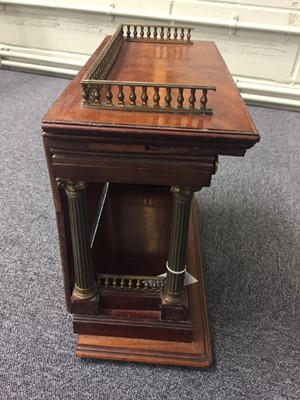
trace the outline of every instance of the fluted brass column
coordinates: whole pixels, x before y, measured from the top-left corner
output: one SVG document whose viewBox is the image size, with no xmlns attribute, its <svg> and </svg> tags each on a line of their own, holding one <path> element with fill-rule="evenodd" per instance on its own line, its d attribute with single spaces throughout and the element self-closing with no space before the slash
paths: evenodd
<svg viewBox="0 0 300 400">
<path fill-rule="evenodd" d="M 69 180 L 65 180 L 58 178 L 57 181 L 59 187 L 65 189 L 68 200 L 72 244 L 74 264 L 75 280 L 75 285 L 73 295 L 82 300 L 88 300 L 94 297 L 98 293 L 98 288 L 94 278 L 94 275 L 88 230 L 87 217 L 86 190 L 86 183 L 81 181 L 76 182 Z"/>
<path fill-rule="evenodd" d="M 200 189 L 186 187 L 172 187 L 171 190 L 173 193 L 173 212 L 171 230 L 171 234 L 169 252 L 169 256 L 167 264 L 167 274 L 166 283 L 163 292 L 163 299 L 169 303 L 177 304 L 183 301 L 185 296 L 184 287 L 184 281 L 186 266 L 186 258 L 188 234 L 191 203 L 193 196 L 193 192 Z"/>
</svg>

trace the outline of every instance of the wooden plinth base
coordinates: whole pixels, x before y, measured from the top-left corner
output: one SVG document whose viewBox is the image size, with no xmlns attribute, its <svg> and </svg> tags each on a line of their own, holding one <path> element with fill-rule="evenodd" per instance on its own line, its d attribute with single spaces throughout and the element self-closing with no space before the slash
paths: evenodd
<svg viewBox="0 0 300 400">
<path fill-rule="evenodd" d="M 188 254 L 187 263 L 189 272 L 198 279 L 198 283 L 188 286 L 189 306 L 190 317 L 194 330 L 193 340 L 189 343 L 173 341 L 152 340 L 146 339 L 104 336 L 84 335 L 80 334 L 78 338 L 76 356 L 83 358 L 89 358 L 152 363 L 196 367 L 209 367 L 212 361 L 209 331 L 206 307 L 202 268 L 200 254 L 196 207 L 194 202 L 192 209 L 189 233 Z M 164 324 L 164 320 L 160 323 Z"/>
</svg>

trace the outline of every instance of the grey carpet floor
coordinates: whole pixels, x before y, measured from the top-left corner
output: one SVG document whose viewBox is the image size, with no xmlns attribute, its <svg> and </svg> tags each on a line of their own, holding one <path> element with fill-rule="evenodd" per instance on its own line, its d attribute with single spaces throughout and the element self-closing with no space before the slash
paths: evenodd
<svg viewBox="0 0 300 400">
<path fill-rule="evenodd" d="M 248 152 L 245 158 L 221 157 L 220 169 L 209 187 L 197 195 L 201 222 L 201 239 L 211 334 L 213 343 L 214 363 L 210 369 L 204 370 L 177 367 L 106 361 L 79 360 L 74 357 L 76 339 L 72 331 L 71 319 L 65 309 L 54 212 L 40 133 L 41 120 L 47 110 L 67 84 L 67 80 L 0 70 L 0 188 L 0 399 L 173 399 L 271 399 L 300 399 L 300 327 L 299 198 L 299 143 L 300 113 L 253 107 L 249 107 L 262 137 L 261 142 Z"/>
</svg>

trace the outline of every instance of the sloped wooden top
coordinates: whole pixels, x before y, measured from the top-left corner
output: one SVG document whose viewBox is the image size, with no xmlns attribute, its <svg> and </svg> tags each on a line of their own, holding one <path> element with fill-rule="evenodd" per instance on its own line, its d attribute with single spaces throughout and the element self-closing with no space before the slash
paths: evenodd
<svg viewBox="0 0 300 400">
<path fill-rule="evenodd" d="M 213 108 L 213 115 L 169 114 L 162 114 L 155 112 L 133 112 L 82 108 L 82 90 L 80 82 L 86 71 L 99 54 L 109 39 L 108 36 L 99 47 L 85 66 L 65 90 L 44 117 L 43 126 L 44 131 L 56 133 L 75 133 L 77 129 L 99 135 L 104 134 L 124 139 L 128 135 L 137 135 L 160 139 L 166 139 L 170 136 L 178 139 L 198 141 L 203 139 L 227 141 L 232 141 L 237 144 L 241 141 L 244 148 L 252 147 L 259 139 L 259 135 L 235 84 L 214 42 L 202 41 L 194 41 L 192 45 L 125 42 L 109 74 L 108 79 L 132 81 L 154 82 L 158 83 L 196 85 L 209 85 L 216 86 L 216 92 L 209 92 L 208 106 Z"/>
</svg>

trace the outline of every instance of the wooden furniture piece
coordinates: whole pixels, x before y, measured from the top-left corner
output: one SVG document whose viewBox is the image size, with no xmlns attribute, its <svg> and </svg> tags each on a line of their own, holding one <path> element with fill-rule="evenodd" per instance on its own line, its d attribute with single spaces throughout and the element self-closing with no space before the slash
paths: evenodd
<svg viewBox="0 0 300 400">
<path fill-rule="evenodd" d="M 106 38 L 88 62 L 47 113 L 43 122 L 43 137 L 57 219 L 67 309 L 73 314 L 74 331 L 78 334 L 77 356 L 103 359 L 137 361 L 200 367 L 209 366 L 212 360 L 200 256 L 196 208 L 192 193 L 210 185 L 212 175 L 217 171 L 218 155 L 241 156 L 259 140 L 259 136 L 241 97 L 214 43 L 205 41 L 191 42 L 191 29 L 179 27 L 140 27 L 128 25 L 119 28 L 114 36 Z M 186 269 L 198 282 L 185 286 Z"/>
</svg>

